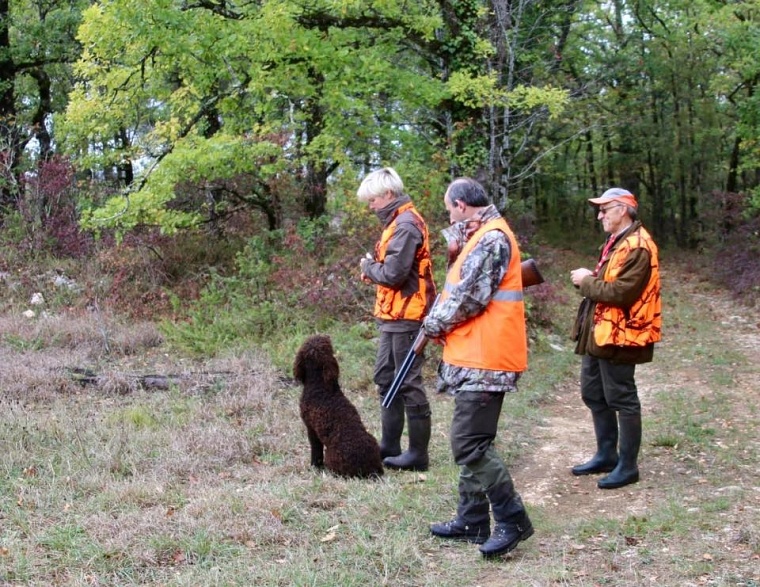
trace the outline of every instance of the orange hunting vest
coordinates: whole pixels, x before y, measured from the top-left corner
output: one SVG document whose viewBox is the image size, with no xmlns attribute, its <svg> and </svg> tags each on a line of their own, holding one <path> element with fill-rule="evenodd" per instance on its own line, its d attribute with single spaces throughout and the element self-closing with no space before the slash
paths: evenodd
<svg viewBox="0 0 760 587">
<path fill-rule="evenodd" d="M 443 361 L 449 364 L 464 367 L 497 371 L 521 372 L 527 369 L 527 342 L 519 248 L 512 232 L 503 217 L 488 222 L 475 232 L 466 244 L 448 272 L 441 299 L 442 303 L 461 280 L 461 268 L 463 261 L 487 231 L 499 230 L 506 234 L 510 242 L 511 254 L 508 267 L 495 295 L 487 306 L 484 312 L 460 325 L 446 335 L 443 350 Z"/>
<path fill-rule="evenodd" d="M 431 306 L 436 294 L 433 278 L 428 231 L 424 221 L 411 202 L 399 207 L 392 220 L 383 232 L 375 248 L 375 259 L 379 262 L 383 262 L 385 258 L 387 247 L 395 232 L 399 216 L 404 212 L 408 212 L 412 215 L 415 226 L 419 229 L 423 236 L 423 242 L 416 254 L 415 262 L 418 268 L 418 276 L 419 286 L 418 290 L 410 296 L 404 297 L 400 290 L 377 284 L 376 297 L 373 315 L 377 318 L 384 320 L 422 320 Z"/>
<path fill-rule="evenodd" d="M 643 227 L 627 237 L 613 250 L 609 261 L 602 277 L 605 282 L 615 281 L 631 251 L 637 248 L 646 248 L 650 255 L 651 272 L 650 277 L 641 295 L 631 307 L 626 309 L 597 302 L 594 317 L 594 340 L 598 346 L 610 345 L 630 347 L 642 347 L 661 340 L 661 303 L 658 249 L 648 232 Z"/>
</svg>

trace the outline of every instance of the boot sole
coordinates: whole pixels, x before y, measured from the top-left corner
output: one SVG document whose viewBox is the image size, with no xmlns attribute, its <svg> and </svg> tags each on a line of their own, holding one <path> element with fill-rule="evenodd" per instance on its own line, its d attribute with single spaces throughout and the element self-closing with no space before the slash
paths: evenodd
<svg viewBox="0 0 760 587">
<path fill-rule="evenodd" d="M 598 488 L 603 489 L 615 489 L 639 482 L 639 476 L 637 473 L 636 475 L 622 481 L 611 483 L 604 483 L 604 479 L 600 480 L 597 484 Z"/>
<path fill-rule="evenodd" d="M 534 533 L 534 529 L 532 526 L 525 530 L 521 535 L 504 547 L 495 551 L 483 552 L 481 548 L 481 552 L 482 556 L 487 559 L 494 558 L 506 554 L 514 550 L 520 542 L 524 541 L 531 537 Z"/>
<path fill-rule="evenodd" d="M 590 469 L 580 470 L 576 469 L 575 467 L 570 470 L 574 476 L 584 476 L 602 473 L 608 473 L 613 471 L 616 465 L 610 465 L 612 466 L 607 466 Z"/>
<path fill-rule="evenodd" d="M 464 542 L 476 544 L 483 544 L 487 541 L 487 537 L 478 535 L 479 536 L 459 536 L 443 535 L 437 534 L 431 531 L 431 534 L 437 538 L 456 541 L 459 542 Z"/>
<path fill-rule="evenodd" d="M 402 471 L 423 472 L 428 470 L 430 464 L 418 465 L 403 465 L 401 466 L 386 462 L 383 460 L 383 466 L 388 469 L 393 470 Z"/>
<path fill-rule="evenodd" d="M 397 457 L 401 455 L 401 451 L 395 453 L 391 452 L 385 452 L 381 451 L 381 460 L 388 458 L 392 458 Z"/>
</svg>

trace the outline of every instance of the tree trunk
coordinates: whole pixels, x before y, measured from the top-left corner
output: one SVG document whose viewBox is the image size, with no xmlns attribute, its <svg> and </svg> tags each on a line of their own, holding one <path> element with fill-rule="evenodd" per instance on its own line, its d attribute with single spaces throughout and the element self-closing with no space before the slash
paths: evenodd
<svg viewBox="0 0 760 587">
<path fill-rule="evenodd" d="M 15 206 L 17 179 L 16 174 L 21 151 L 16 123 L 15 88 L 17 69 L 12 57 L 9 26 L 11 21 L 9 0 L 0 0 L 0 166 L 0 210 Z"/>
</svg>

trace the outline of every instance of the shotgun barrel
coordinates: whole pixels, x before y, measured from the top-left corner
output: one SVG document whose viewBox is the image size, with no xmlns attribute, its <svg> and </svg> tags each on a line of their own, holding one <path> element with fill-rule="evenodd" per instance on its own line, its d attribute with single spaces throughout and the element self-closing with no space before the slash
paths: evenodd
<svg viewBox="0 0 760 587">
<path fill-rule="evenodd" d="M 421 327 L 409 351 L 402 364 L 397 371 L 390 388 L 383 397 L 381 405 L 385 408 L 389 408 L 398 392 L 415 359 L 424 349 L 428 340 L 422 327 Z M 438 293 L 430 310 L 436 306 L 440 298 Z"/>
</svg>

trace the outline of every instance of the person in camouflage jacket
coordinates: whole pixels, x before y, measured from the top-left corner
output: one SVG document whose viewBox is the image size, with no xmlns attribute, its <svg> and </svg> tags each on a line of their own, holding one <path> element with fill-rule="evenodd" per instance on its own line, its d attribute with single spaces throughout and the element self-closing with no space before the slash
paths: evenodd
<svg viewBox="0 0 760 587">
<path fill-rule="evenodd" d="M 456 517 L 451 521 L 432 524 L 430 530 L 434 536 L 478 543 L 484 558 L 508 553 L 533 534 L 533 528 L 523 503 L 504 462 L 493 447 L 505 393 L 517 391 L 517 382 L 527 365 L 527 348 L 519 250 L 513 234 L 478 182 L 468 178 L 453 180 L 443 198 L 453 227 L 444 232 L 456 241 L 455 246 L 460 252 L 448 272 L 446 285 L 438 303 L 423 321 L 423 327 L 428 338 L 444 345 L 443 360 L 438 369 L 438 391 L 451 393 L 456 397 L 450 439 L 453 456 L 460 469 L 458 486 L 459 498 Z M 495 526 L 491 533 L 489 508 L 493 510 Z M 495 332 L 498 338 L 489 340 Z"/>
</svg>

